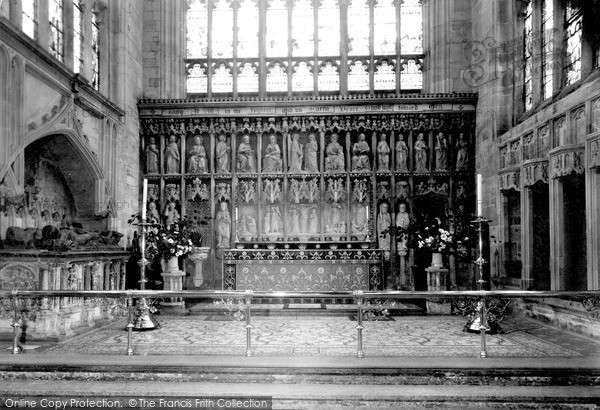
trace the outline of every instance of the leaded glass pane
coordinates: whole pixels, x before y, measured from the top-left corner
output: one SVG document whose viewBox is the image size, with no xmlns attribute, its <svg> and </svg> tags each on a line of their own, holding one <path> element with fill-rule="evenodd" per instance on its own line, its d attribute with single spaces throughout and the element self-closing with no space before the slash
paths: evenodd
<svg viewBox="0 0 600 410">
<path fill-rule="evenodd" d="M 36 38 L 37 26 L 36 14 L 37 10 L 37 0 L 23 0 L 21 5 L 22 7 L 22 31 L 31 38 L 34 39 Z"/>
<path fill-rule="evenodd" d="M 92 72 L 92 87 L 97 90 L 99 89 L 100 76 L 99 75 L 100 54 L 99 41 L 99 26 L 97 13 L 93 12 L 92 15 L 91 40 L 92 50 L 91 66 Z"/>
<path fill-rule="evenodd" d="M 237 56 L 241 58 L 257 58 L 259 53 L 258 46 L 258 34 L 259 12 L 256 0 L 243 0 L 239 5 L 237 22 L 238 26 L 237 49 Z"/>
<path fill-rule="evenodd" d="M 404 0 L 401 5 L 400 12 L 400 22 L 401 34 L 400 38 L 401 54 L 423 54 L 423 27 L 422 6 L 420 0 Z"/>
<path fill-rule="evenodd" d="M 331 61 L 326 61 L 324 62 L 319 62 L 320 68 L 318 78 L 318 87 L 319 91 L 338 91 L 340 82 L 339 77 L 338 66 L 338 62 L 335 63 Z"/>
<path fill-rule="evenodd" d="M 229 0 L 217 0 L 212 13 L 211 46 L 211 56 L 214 58 L 233 58 L 233 10 Z"/>
<path fill-rule="evenodd" d="M 187 58 L 206 58 L 208 55 L 208 39 L 207 35 L 208 19 L 208 12 L 206 2 L 206 0 L 188 0 L 187 21 Z"/>
<path fill-rule="evenodd" d="M 529 2 L 526 9 L 526 14 L 524 20 L 523 45 L 524 77 L 524 86 L 523 90 L 524 106 L 526 111 L 532 108 L 532 48 L 533 47 L 532 34 L 533 27 L 532 22 L 532 11 L 533 7 L 532 2 Z"/>
<path fill-rule="evenodd" d="M 396 9 L 393 0 L 378 0 L 374 8 L 374 53 L 377 55 L 387 55 L 396 53 Z"/>
<path fill-rule="evenodd" d="M 542 78 L 542 98 L 546 99 L 551 97 L 553 93 L 553 47 L 554 25 L 554 15 L 553 0 L 544 0 L 542 7 Z"/>
<path fill-rule="evenodd" d="M 374 90 L 395 90 L 396 86 L 396 75 L 394 67 L 394 63 L 387 60 L 383 60 L 377 63 L 375 67 L 374 80 Z"/>
<path fill-rule="evenodd" d="M 64 37 L 63 14 L 63 0 L 51 0 L 49 3 L 49 16 L 50 38 L 50 49 L 53 56 L 62 62 L 64 59 Z"/>
<path fill-rule="evenodd" d="M 231 72 L 231 67 L 226 63 L 222 62 L 214 65 L 214 71 L 212 77 L 212 93 L 231 93 L 233 90 L 233 76 Z"/>
<path fill-rule="evenodd" d="M 287 57 L 288 53 L 288 13 L 285 1 L 283 0 L 271 0 L 268 5 L 266 20 L 267 20 L 266 29 L 266 57 Z"/>
<path fill-rule="evenodd" d="M 367 0 L 352 0 L 348 8 L 348 54 L 354 56 L 364 56 L 369 55 L 369 41 L 370 37 L 369 33 L 370 17 L 370 12 Z"/>
<path fill-rule="evenodd" d="M 82 33 L 82 7 L 81 0 L 75 0 L 73 3 L 73 53 L 74 51 L 73 60 L 73 69 L 74 73 L 79 73 L 83 63 L 82 54 L 82 46 L 83 42 Z"/>
<path fill-rule="evenodd" d="M 297 92 L 313 91 L 314 87 L 312 68 L 312 64 L 304 61 L 301 61 L 294 64 L 294 70 L 292 76 L 292 91 Z"/>
<path fill-rule="evenodd" d="M 288 88 L 288 81 L 287 68 L 284 63 L 276 62 L 272 62 L 268 67 L 268 71 L 266 77 L 266 92 L 287 92 Z"/>
<path fill-rule="evenodd" d="M 422 69 L 422 61 L 417 59 L 402 60 L 402 69 L 400 75 L 400 85 L 402 90 L 418 90 L 422 89 L 423 78 Z"/>
<path fill-rule="evenodd" d="M 292 55 L 304 57 L 314 55 L 314 12 L 311 0 L 295 0 L 292 12 Z"/>
<path fill-rule="evenodd" d="M 259 88 L 259 83 L 257 71 L 257 64 L 249 62 L 239 63 L 239 68 L 237 80 L 237 88 L 238 92 L 244 93 L 249 92 L 258 92 Z"/>
<path fill-rule="evenodd" d="M 581 57 L 582 35 L 582 22 L 583 16 L 580 8 L 573 7 L 570 3 L 567 6 L 567 25 L 566 29 L 567 33 L 567 43 L 565 72 L 567 85 L 573 84 L 581 78 Z"/>
<path fill-rule="evenodd" d="M 188 63 L 186 69 L 187 67 L 187 85 L 186 83 L 188 93 L 200 93 L 204 94 L 207 93 L 207 81 L 206 68 L 204 64 L 196 63 Z"/>
<path fill-rule="evenodd" d="M 349 62 L 348 87 L 348 91 L 369 91 L 369 82 L 368 63 L 361 60 L 357 60 L 353 62 Z"/>
<path fill-rule="evenodd" d="M 319 39 L 318 52 L 319 56 L 336 56 L 340 54 L 340 14 L 339 7 L 336 0 L 322 0 L 321 4 L 318 11 L 318 33 Z"/>
</svg>

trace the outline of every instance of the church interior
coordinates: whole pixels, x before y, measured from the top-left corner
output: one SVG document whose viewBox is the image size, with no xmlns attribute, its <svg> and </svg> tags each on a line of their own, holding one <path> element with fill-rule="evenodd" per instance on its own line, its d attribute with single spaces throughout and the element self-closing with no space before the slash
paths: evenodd
<svg viewBox="0 0 600 410">
<path fill-rule="evenodd" d="M 600 205 L 600 41 L 599 0 L 0 0 L 0 380 L 0 404 L 11 408 L 24 401 L 108 392 L 101 397 L 252 398 L 248 408 L 340 408 L 436 406 L 447 408 L 597 408 L 600 404 Z"/>
</svg>

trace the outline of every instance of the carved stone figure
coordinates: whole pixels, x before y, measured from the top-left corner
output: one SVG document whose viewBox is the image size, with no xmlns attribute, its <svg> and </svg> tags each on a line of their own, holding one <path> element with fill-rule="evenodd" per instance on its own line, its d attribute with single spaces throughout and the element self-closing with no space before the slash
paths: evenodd
<svg viewBox="0 0 600 410">
<path fill-rule="evenodd" d="M 269 143 L 266 149 L 264 158 L 263 159 L 263 172 L 280 172 L 283 170 L 282 163 L 281 151 L 280 147 L 277 143 L 277 138 L 274 134 L 269 137 Z"/>
<path fill-rule="evenodd" d="M 155 140 L 152 136 L 149 140 L 148 147 L 147 145 L 145 154 L 146 158 L 146 173 L 159 173 L 159 150 Z"/>
<path fill-rule="evenodd" d="M 424 140 L 424 136 L 423 133 L 420 133 L 417 138 L 417 140 L 414 145 L 415 155 L 415 171 L 427 171 L 427 152 L 428 148 L 427 144 Z"/>
<path fill-rule="evenodd" d="M 231 216 L 226 202 L 220 202 L 220 209 L 217 214 L 216 218 L 217 248 L 230 248 L 231 222 Z"/>
<path fill-rule="evenodd" d="M 187 173 L 204 173 L 208 172 L 208 167 L 206 155 L 206 151 L 202 143 L 202 137 L 197 135 L 194 139 L 194 145 L 190 148 L 188 154 L 189 156 Z"/>
<path fill-rule="evenodd" d="M 154 202 L 150 202 L 148 205 L 148 214 L 147 218 L 149 223 L 160 223 L 160 215 L 158 211 Z"/>
<path fill-rule="evenodd" d="M 283 223 L 279 207 L 275 206 L 269 206 L 264 218 L 263 232 L 268 235 L 281 235 L 282 231 L 281 230 Z"/>
<path fill-rule="evenodd" d="M 317 235 L 318 233 L 318 217 L 317 212 L 315 208 L 310 209 L 309 221 L 309 225 L 308 232 L 310 235 Z"/>
<path fill-rule="evenodd" d="M 180 167 L 180 154 L 176 136 L 172 134 L 169 138 L 169 143 L 165 150 L 165 155 L 166 173 L 179 173 Z"/>
<path fill-rule="evenodd" d="M 396 216 L 396 225 L 397 227 L 406 229 L 409 225 L 410 221 L 410 217 L 406 209 L 406 205 L 403 203 L 399 203 L 399 210 Z M 407 249 L 407 238 L 404 234 L 397 244 L 398 251 L 405 252 Z"/>
<path fill-rule="evenodd" d="M 242 143 L 238 146 L 237 161 L 237 171 L 242 172 L 256 172 L 256 160 L 255 151 L 250 144 L 250 139 L 249 135 L 244 135 Z"/>
<path fill-rule="evenodd" d="M 227 142 L 227 137 L 222 133 L 219 137 L 219 141 L 216 147 L 216 158 L 217 162 L 216 173 L 230 173 L 230 152 L 231 148 Z"/>
<path fill-rule="evenodd" d="M 448 151 L 447 142 L 446 138 L 442 132 L 439 132 L 436 138 L 436 143 L 434 148 L 436 153 L 436 164 L 435 169 L 440 171 L 447 170 L 447 163 L 448 158 L 447 151 Z"/>
<path fill-rule="evenodd" d="M 325 169 L 326 171 L 341 172 L 345 171 L 345 165 L 344 152 L 342 146 L 338 142 L 338 135 L 333 133 L 330 137 L 330 141 L 326 148 Z"/>
<path fill-rule="evenodd" d="M 318 147 L 318 145 L 315 134 L 310 134 L 308 143 L 306 145 L 305 167 L 305 171 L 312 172 L 319 172 Z"/>
<path fill-rule="evenodd" d="M 302 170 L 303 154 L 304 156 L 303 145 L 299 141 L 299 134 L 295 133 L 292 137 L 289 143 L 289 172 L 299 172 Z"/>
<path fill-rule="evenodd" d="M 379 211 L 377 218 L 377 230 L 379 246 L 380 249 L 390 251 L 391 238 L 389 233 L 382 234 L 392 225 L 391 216 L 389 212 L 389 205 L 384 202 L 380 204 Z"/>
<path fill-rule="evenodd" d="M 370 152 L 370 148 L 366 140 L 366 136 L 363 133 L 359 134 L 359 141 L 353 145 L 352 154 L 353 152 L 352 161 L 352 171 L 370 171 L 371 169 L 369 156 Z"/>
<path fill-rule="evenodd" d="M 368 232 L 368 206 L 358 205 L 354 207 L 352 219 L 352 233 L 360 240 L 364 239 L 364 237 Z"/>
<path fill-rule="evenodd" d="M 172 224 L 178 223 L 180 219 L 180 215 L 176 208 L 174 207 L 176 206 L 174 202 L 170 202 L 165 209 L 164 215 L 166 228 L 169 229 Z"/>
<path fill-rule="evenodd" d="M 256 220 L 251 216 L 245 213 L 242 213 L 239 230 L 240 235 L 244 240 L 249 241 L 257 235 L 257 229 Z"/>
<path fill-rule="evenodd" d="M 456 164 L 455 171 L 462 171 L 466 169 L 468 165 L 468 145 L 464 137 L 464 133 L 460 133 L 459 138 L 456 145 L 457 150 L 456 157 Z"/>
<path fill-rule="evenodd" d="M 389 155 L 391 151 L 386 139 L 386 134 L 380 135 L 380 140 L 377 146 L 378 167 L 377 170 L 380 171 L 389 171 Z"/>
<path fill-rule="evenodd" d="M 396 171 L 408 171 L 408 147 L 404 139 L 404 135 L 400 134 L 399 139 L 395 146 L 396 156 Z"/>
</svg>

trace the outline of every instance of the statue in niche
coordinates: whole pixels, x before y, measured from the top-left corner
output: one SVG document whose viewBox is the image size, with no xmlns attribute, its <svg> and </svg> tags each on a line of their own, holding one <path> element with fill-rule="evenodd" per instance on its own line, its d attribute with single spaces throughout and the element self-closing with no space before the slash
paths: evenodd
<svg viewBox="0 0 600 410">
<path fill-rule="evenodd" d="M 146 148 L 146 154 L 145 152 L 146 160 L 146 173 L 159 173 L 159 150 L 154 137 L 150 137 L 148 145 Z"/>
<path fill-rule="evenodd" d="M 228 207 L 227 202 L 221 202 L 219 210 L 216 217 L 217 243 L 217 248 L 230 248 L 231 221 L 231 216 Z"/>
<path fill-rule="evenodd" d="M 398 228 L 405 229 L 409 226 L 410 222 L 410 217 L 406 209 L 406 204 L 400 202 L 399 206 L 399 210 L 396 216 L 396 225 Z M 406 235 L 403 235 L 401 239 L 398 241 L 397 246 L 399 252 L 407 252 L 407 241 L 408 239 Z"/>
<path fill-rule="evenodd" d="M 382 134 L 380 137 L 380 140 L 377 146 L 378 164 L 378 171 L 390 171 L 389 166 L 389 155 L 391 151 L 386 139 L 386 135 Z"/>
<path fill-rule="evenodd" d="M 256 172 L 256 161 L 255 152 L 250 143 L 250 135 L 244 135 L 243 139 L 238 148 L 237 159 L 237 171 L 242 172 Z"/>
<path fill-rule="evenodd" d="M 264 222 L 263 231 L 268 235 L 281 235 L 282 220 L 281 213 L 278 206 L 269 206 L 264 218 Z"/>
<path fill-rule="evenodd" d="M 217 167 L 216 172 L 219 173 L 230 173 L 230 152 L 231 148 L 227 141 L 227 137 L 222 133 L 219 137 L 219 142 L 217 143 L 216 150 Z"/>
<path fill-rule="evenodd" d="M 356 235 L 361 241 L 368 232 L 368 207 L 366 206 L 359 205 L 354 207 L 352 222 L 352 233 Z"/>
<path fill-rule="evenodd" d="M 169 229 L 172 224 L 178 223 L 180 219 L 180 215 L 176 208 L 176 206 L 174 202 L 170 202 L 165 209 L 164 215 L 166 228 Z"/>
<path fill-rule="evenodd" d="M 447 151 L 447 142 L 446 138 L 442 132 L 439 132 L 436 137 L 436 143 L 434 148 L 436 153 L 436 164 L 435 169 L 440 171 L 447 170 L 447 162 L 448 158 Z"/>
<path fill-rule="evenodd" d="M 202 143 L 202 137 L 197 135 L 194 139 L 194 144 L 190 149 L 188 153 L 189 156 L 187 173 L 204 173 L 208 172 L 207 160 L 206 155 L 206 151 Z"/>
<path fill-rule="evenodd" d="M 330 141 L 326 148 L 325 171 L 340 172 L 345 171 L 345 167 L 344 152 L 342 146 L 338 142 L 338 135 L 334 133 L 330 137 Z"/>
<path fill-rule="evenodd" d="M 326 228 L 326 233 L 335 234 L 344 234 L 346 231 L 346 223 L 342 220 L 341 213 L 342 208 L 340 204 L 334 203 L 331 208 L 331 211 L 329 217 L 329 222 Z"/>
<path fill-rule="evenodd" d="M 404 135 L 400 133 L 399 139 L 395 146 L 396 156 L 396 171 L 408 171 L 408 147 L 404 139 Z"/>
<path fill-rule="evenodd" d="M 464 133 L 460 133 L 456 146 L 457 150 L 456 157 L 456 164 L 455 171 L 461 171 L 466 170 L 468 163 L 468 145 L 464 137 Z"/>
<path fill-rule="evenodd" d="M 176 136 L 172 134 L 169 138 L 169 144 L 165 149 L 165 153 L 166 173 L 179 173 L 180 167 L 180 154 Z"/>
<path fill-rule="evenodd" d="M 309 225 L 308 232 L 311 236 L 314 236 L 318 234 L 318 217 L 317 212 L 315 208 L 310 209 L 309 221 Z"/>
<path fill-rule="evenodd" d="M 155 203 L 151 201 L 148 205 L 147 214 L 148 218 L 147 219 L 149 223 L 160 223 L 160 215 Z"/>
<path fill-rule="evenodd" d="M 299 141 L 299 133 L 294 133 L 289 143 L 289 172 L 302 172 L 303 152 L 303 145 Z"/>
<path fill-rule="evenodd" d="M 318 145 L 315 134 L 310 134 L 308 143 L 306 145 L 305 167 L 305 171 L 307 171 L 312 173 L 319 172 L 318 159 Z"/>
<path fill-rule="evenodd" d="M 265 152 L 265 156 L 263 159 L 263 172 L 280 172 L 283 170 L 282 163 L 281 151 L 280 147 L 277 143 L 277 138 L 275 134 L 271 134 L 269 138 L 269 143 L 267 147 Z"/>
<path fill-rule="evenodd" d="M 353 145 L 353 149 L 352 151 L 353 155 L 352 160 L 352 171 L 358 171 L 358 172 L 371 170 L 369 156 L 370 152 L 370 148 L 366 140 L 366 135 L 362 133 L 358 135 L 359 141 Z"/>
<path fill-rule="evenodd" d="M 290 233 L 289 231 L 290 236 L 294 236 L 296 237 L 301 233 L 300 224 L 300 214 L 298 210 L 299 209 L 293 208 L 289 210 L 290 222 Z"/>
<path fill-rule="evenodd" d="M 383 250 L 390 251 L 391 238 L 389 233 L 382 234 L 391 226 L 391 216 L 389 212 L 389 206 L 386 202 L 380 203 L 379 212 L 377 218 L 377 229 L 379 248 Z"/>
<path fill-rule="evenodd" d="M 244 240 L 249 241 L 253 238 L 257 236 L 257 227 L 256 220 L 251 216 L 245 213 L 242 213 L 239 229 L 240 236 L 244 238 Z"/>
<path fill-rule="evenodd" d="M 427 152 L 428 148 L 427 144 L 424 140 L 424 134 L 420 132 L 414 145 L 415 155 L 415 171 L 427 171 Z"/>
</svg>

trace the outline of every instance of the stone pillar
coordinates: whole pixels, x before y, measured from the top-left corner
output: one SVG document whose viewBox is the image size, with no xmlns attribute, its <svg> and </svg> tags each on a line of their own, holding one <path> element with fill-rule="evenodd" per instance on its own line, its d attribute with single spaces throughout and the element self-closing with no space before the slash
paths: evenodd
<svg viewBox="0 0 600 410">
<path fill-rule="evenodd" d="M 588 216 L 587 229 L 588 290 L 596 290 L 600 289 L 600 136 L 597 135 L 592 138 L 588 138 L 586 150 L 587 155 L 586 184 L 586 215 Z M 600 105 L 599 100 L 596 103 L 600 112 Z M 600 116 L 599 112 L 593 111 L 596 116 Z"/>
<path fill-rule="evenodd" d="M 521 258 L 522 262 L 521 279 L 521 289 L 527 290 L 532 284 L 532 279 L 531 275 L 533 255 L 533 232 L 531 228 L 533 211 L 532 207 L 531 198 L 532 194 L 531 189 L 524 187 L 521 193 L 520 199 L 521 203 Z"/>
<path fill-rule="evenodd" d="M 163 278 L 163 290 L 181 291 L 183 287 L 183 279 L 186 275 L 185 272 L 180 270 L 178 264 L 178 257 L 174 257 L 165 263 L 166 267 L 161 275 Z M 173 314 L 184 314 L 186 310 L 184 301 L 180 298 L 173 297 L 168 299 L 170 301 L 161 303 L 161 309 L 162 313 Z"/>
<path fill-rule="evenodd" d="M 203 272 L 203 261 L 207 259 L 209 255 L 210 247 L 195 247 L 193 251 L 189 256 L 189 259 L 194 262 L 195 269 L 194 270 L 193 283 L 195 287 L 199 288 L 204 283 Z"/>
<path fill-rule="evenodd" d="M 425 269 L 427 275 L 428 291 L 447 291 L 447 276 L 450 271 L 446 268 L 433 265 Z M 451 314 L 451 303 L 440 299 L 431 299 L 426 301 L 427 310 L 428 314 Z"/>
</svg>

